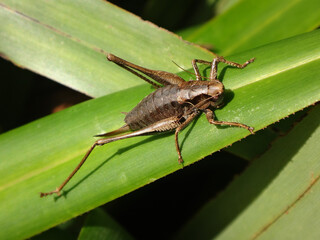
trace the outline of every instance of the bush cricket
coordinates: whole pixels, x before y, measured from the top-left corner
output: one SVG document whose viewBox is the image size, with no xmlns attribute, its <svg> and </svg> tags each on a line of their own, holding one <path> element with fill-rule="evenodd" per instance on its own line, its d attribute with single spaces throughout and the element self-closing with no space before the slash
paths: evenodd
<svg viewBox="0 0 320 240">
<path fill-rule="evenodd" d="M 157 89 L 147 96 L 135 107 L 130 112 L 126 114 L 124 121 L 125 125 L 113 131 L 102 134 L 96 135 L 96 137 L 102 137 L 93 144 L 77 166 L 61 185 L 55 190 L 45 193 L 40 193 L 41 198 L 55 193 L 60 196 L 60 192 L 73 176 L 79 170 L 95 147 L 119 140 L 158 132 L 171 131 L 175 130 L 175 145 L 178 156 L 178 162 L 183 164 L 183 160 L 178 141 L 178 133 L 190 123 L 195 117 L 204 112 L 209 123 L 216 125 L 226 125 L 244 128 L 253 133 L 254 128 L 238 122 L 216 121 L 213 110 L 221 106 L 223 100 L 224 86 L 217 78 L 217 68 L 219 61 L 237 68 L 243 68 L 254 61 L 254 57 L 243 64 L 241 64 L 229 61 L 220 56 L 213 59 L 213 62 L 197 59 L 192 60 L 192 65 L 196 76 L 196 80 L 186 81 L 177 75 L 169 72 L 147 69 L 129 62 L 112 54 L 108 54 L 107 59 L 144 80 L 155 87 Z M 198 68 L 197 63 L 209 65 L 211 67 L 209 81 L 203 81 Z"/>
</svg>

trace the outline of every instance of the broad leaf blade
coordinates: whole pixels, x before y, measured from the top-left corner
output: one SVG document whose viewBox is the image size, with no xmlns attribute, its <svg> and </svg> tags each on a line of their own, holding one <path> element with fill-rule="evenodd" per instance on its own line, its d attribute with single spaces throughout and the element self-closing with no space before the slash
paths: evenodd
<svg viewBox="0 0 320 240">
<path fill-rule="evenodd" d="M 319 146 L 320 134 L 320 107 L 316 106 L 304 120 L 300 123 L 286 136 L 276 141 L 270 150 L 257 160 L 219 196 L 206 205 L 182 231 L 179 236 L 180 239 L 191 239 L 195 236 L 201 239 L 276 239 L 301 239 L 306 237 L 311 240 L 320 238 L 320 232 L 318 228 L 320 216 L 320 212 L 318 207 L 320 194 L 320 167 L 319 160 L 320 150 Z"/>
<path fill-rule="evenodd" d="M 131 110 L 138 101 L 153 90 L 148 86 L 140 86 L 88 101 L 4 134 L 0 135 L 0 189 L 0 223 L 4 230 L 0 234 L 9 238 L 26 238 L 96 207 L 151 182 L 176 170 L 180 169 L 174 145 L 174 135 L 168 134 L 135 138 L 117 142 L 95 149 L 83 168 L 75 176 L 65 189 L 66 195 L 57 199 L 50 197 L 39 199 L 39 192 L 52 190 L 61 183 L 76 165 L 94 140 L 93 135 L 114 129 L 122 125 L 123 115 L 119 112 Z M 254 127 L 258 130 L 282 118 L 319 100 L 319 68 L 320 46 L 316 46 L 314 40 L 319 38 L 320 31 L 316 31 L 286 40 L 233 57 L 234 60 L 255 56 L 258 60 L 245 69 L 221 68 L 225 74 L 223 79 L 227 89 L 232 89 L 234 97 L 223 109 L 215 111 L 219 120 L 243 122 Z M 210 126 L 203 116 L 180 134 L 180 143 L 186 166 L 236 141 L 249 134 L 245 129 Z M 283 66 L 266 75 L 266 71 L 272 71 L 270 66 Z M 285 50 L 286 54 L 276 58 L 277 53 Z M 230 72 L 237 72 L 243 82 L 237 82 L 238 76 Z M 288 60 L 290 68 L 284 65 Z M 305 47 L 300 49 L 299 44 Z"/>
<path fill-rule="evenodd" d="M 189 66 L 192 58 L 212 58 L 212 54 L 202 49 L 184 42 L 175 35 L 137 17 L 105 1 L 50 1 L 42 0 L 35 2 L 31 0 L 22 1 L 6 0 L 0 3 L 0 19 L 1 23 L 0 40 L 0 51 L 3 56 L 20 66 L 29 69 L 79 91 L 94 97 L 100 96 L 134 86 L 144 84 L 141 80 L 120 69 L 116 65 L 108 63 L 105 57 L 106 52 L 115 54 L 128 60 L 152 69 L 159 69 L 177 73 L 181 70 L 171 62 L 173 60 L 183 67 Z"/>
</svg>

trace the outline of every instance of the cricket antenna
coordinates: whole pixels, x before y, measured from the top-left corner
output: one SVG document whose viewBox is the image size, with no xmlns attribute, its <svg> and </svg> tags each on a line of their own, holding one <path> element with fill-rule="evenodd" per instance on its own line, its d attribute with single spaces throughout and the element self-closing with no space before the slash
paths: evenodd
<svg viewBox="0 0 320 240">
<path fill-rule="evenodd" d="M 189 73 L 191 75 L 196 76 L 196 74 L 192 72 L 185 69 L 172 60 L 173 63 L 179 68 L 185 72 Z M 209 77 L 201 76 L 202 78 L 209 79 Z"/>
</svg>

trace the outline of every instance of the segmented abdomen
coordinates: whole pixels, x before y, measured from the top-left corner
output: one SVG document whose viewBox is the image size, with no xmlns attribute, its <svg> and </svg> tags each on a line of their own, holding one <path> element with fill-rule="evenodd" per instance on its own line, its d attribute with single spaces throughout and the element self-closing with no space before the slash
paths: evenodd
<svg viewBox="0 0 320 240">
<path fill-rule="evenodd" d="M 154 92 L 150 94 L 146 97 L 133 109 L 126 115 L 125 120 L 126 124 L 128 124 L 131 130 L 136 130 L 150 125 L 161 120 L 171 117 L 178 117 L 183 115 L 183 105 L 177 102 L 177 94 L 180 90 L 178 85 L 168 85 L 158 89 Z"/>
</svg>

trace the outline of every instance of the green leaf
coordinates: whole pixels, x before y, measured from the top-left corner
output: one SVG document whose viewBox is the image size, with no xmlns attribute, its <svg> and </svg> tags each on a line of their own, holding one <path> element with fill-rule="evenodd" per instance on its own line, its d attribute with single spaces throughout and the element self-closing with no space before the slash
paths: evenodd
<svg viewBox="0 0 320 240">
<path fill-rule="evenodd" d="M 320 237 L 319 225 L 320 221 L 319 199 L 320 195 L 320 165 L 319 160 L 320 150 L 319 146 L 320 136 L 320 106 L 316 106 L 303 121 L 296 126 L 288 135 L 274 142 L 272 148 L 256 161 L 221 194 L 215 199 L 211 201 L 202 209 L 196 215 L 180 233 L 178 239 L 194 239 L 194 237 L 202 239 L 316 239 Z"/>
<path fill-rule="evenodd" d="M 96 208 L 88 214 L 85 223 L 80 232 L 78 240 L 94 239 L 96 240 L 111 239 L 115 240 L 126 239 L 133 239 L 123 228 L 104 211 L 100 208 Z"/>
<path fill-rule="evenodd" d="M 36 2 L 29 0 L 22 1 L 10 0 L 5 0 L 0 3 L 0 19 L 1 23 L 0 40 L 0 54 L 20 66 L 31 70 L 93 97 L 98 97 L 110 93 L 143 84 L 141 80 L 124 71 L 114 64 L 108 63 L 104 54 L 110 52 L 128 60 L 152 69 L 159 69 L 177 73 L 181 70 L 171 62 L 173 60 L 183 67 L 189 66 L 192 58 L 212 58 L 212 54 L 200 48 L 182 41 L 175 35 L 137 17 L 105 1 L 92 0 L 70 1 L 52 1 L 40 0 Z"/>
<path fill-rule="evenodd" d="M 0 224 L 4 230 L 0 232 L 0 238 L 26 238 L 74 217 L 125 194 L 181 168 L 177 161 L 177 155 L 174 145 L 174 135 L 168 134 L 139 137 L 116 142 L 96 148 L 86 163 L 65 188 L 65 193 L 61 198 L 48 197 L 40 200 L 39 192 L 53 190 L 68 176 L 94 141 L 93 135 L 112 130 L 123 125 L 123 116 L 120 112 L 129 111 L 145 96 L 152 91 L 150 86 L 143 85 L 91 100 L 31 123 L 7 133 L 0 135 L 0 209 Z M 256 56 L 256 61 L 244 69 L 236 69 L 219 65 L 220 73 L 228 93 L 225 100 L 229 104 L 215 112 L 219 120 L 243 122 L 258 130 L 319 100 L 320 52 L 319 38 L 320 31 L 314 31 L 246 52 L 228 59 L 242 62 Z M 211 126 L 203 115 L 180 134 L 180 143 L 186 166 L 248 135 L 248 131 L 237 128 Z M 207 68 L 203 75 L 209 74 Z"/>
<path fill-rule="evenodd" d="M 320 2 L 317 0 L 265 0 L 261 1 L 249 0 L 243 0 L 233 6 L 222 14 L 214 18 L 191 33 L 188 31 L 186 35 L 182 35 L 186 40 L 200 44 L 211 44 L 216 52 L 222 55 L 228 55 L 249 49 L 309 31 L 317 28 L 320 24 L 320 16 L 318 10 L 320 7 Z"/>
</svg>

